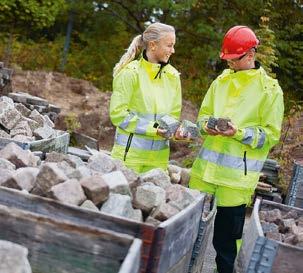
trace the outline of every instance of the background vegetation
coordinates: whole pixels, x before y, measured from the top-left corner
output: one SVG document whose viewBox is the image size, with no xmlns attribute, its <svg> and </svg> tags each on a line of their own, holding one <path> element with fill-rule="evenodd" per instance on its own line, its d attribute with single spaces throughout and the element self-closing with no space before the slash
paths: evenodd
<svg viewBox="0 0 303 273">
<path fill-rule="evenodd" d="M 111 90 L 112 68 L 135 35 L 142 32 L 147 25 L 155 21 L 159 21 L 174 25 L 177 32 L 176 54 L 172 58 L 172 63 L 182 72 L 183 92 L 184 96 L 199 105 L 212 79 L 226 66 L 218 57 L 223 35 L 231 26 L 239 24 L 248 26 L 256 30 L 261 42 L 258 54 L 263 66 L 271 73 L 278 78 L 285 94 L 287 112 L 302 101 L 303 73 L 303 9 L 302 2 L 297 0 L 253 0 L 249 1 L 237 0 L 215 0 L 211 1 L 199 0 L 142 0 L 136 1 L 130 0 L 98 1 L 76 0 L 0 0 L 0 17 L 1 21 L 0 36 L 0 58 L 13 67 L 20 67 L 26 70 L 43 70 L 62 71 L 71 76 L 92 81 L 102 91 Z"/>
</svg>

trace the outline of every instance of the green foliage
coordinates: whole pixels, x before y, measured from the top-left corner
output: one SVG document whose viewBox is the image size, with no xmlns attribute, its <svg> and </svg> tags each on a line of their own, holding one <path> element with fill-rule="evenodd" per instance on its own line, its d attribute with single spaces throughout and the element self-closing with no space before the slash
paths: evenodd
<svg viewBox="0 0 303 273">
<path fill-rule="evenodd" d="M 80 128 L 81 126 L 80 121 L 79 123 L 78 116 L 74 113 L 70 113 L 64 118 L 64 122 L 66 126 L 68 132 L 71 133 Z"/>
<path fill-rule="evenodd" d="M 23 28 L 25 23 L 29 27 L 42 28 L 51 26 L 54 22 L 59 12 L 64 8 L 65 4 L 64 0 L 49 0 L 45 1 L 33 0 L 0 0 L 0 19 L 2 24 L 11 27 L 15 28 L 16 27 Z"/>
<path fill-rule="evenodd" d="M 200 0 L 175 1 L 171 0 L 142 0 L 138 1 L 126 0 L 95 1 L 75 0 L 50 0 L 46 1 L 30 0 L 0 0 L 0 18 L 4 27 L 0 32 L 0 60 L 11 54 L 11 61 L 24 69 L 37 69 L 58 70 L 62 58 L 68 17 L 72 13 L 74 17 L 70 47 L 64 72 L 68 75 L 92 81 L 96 86 L 105 91 L 111 90 L 112 69 L 127 47 L 134 36 L 142 32 L 147 24 L 156 21 L 160 21 L 175 26 L 177 35 L 176 54 L 171 58 L 171 62 L 181 73 L 184 98 L 189 99 L 199 105 L 212 81 L 225 67 L 225 63 L 218 58 L 224 33 L 231 27 L 238 24 L 246 25 L 256 30 L 261 42 L 258 52 L 258 57 L 265 69 L 276 76 L 286 95 L 296 101 L 301 101 L 303 97 L 303 53 L 303 16 L 302 7 L 295 1 L 273 0 L 253 0 L 249 1 L 237 0 L 216 0 L 212 1 Z"/>
</svg>

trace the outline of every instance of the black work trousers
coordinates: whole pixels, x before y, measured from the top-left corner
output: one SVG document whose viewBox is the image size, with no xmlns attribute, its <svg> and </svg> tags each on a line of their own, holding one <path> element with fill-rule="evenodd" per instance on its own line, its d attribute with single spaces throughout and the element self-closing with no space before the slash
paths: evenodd
<svg viewBox="0 0 303 273">
<path fill-rule="evenodd" d="M 246 205 L 240 205 L 242 206 L 230 207 L 218 207 L 214 225 L 214 231 L 213 244 L 216 251 L 216 259 L 217 271 L 220 273 L 233 273 L 234 263 L 237 253 L 237 249 L 236 240 L 242 238 L 243 229 L 245 218 Z"/>
</svg>

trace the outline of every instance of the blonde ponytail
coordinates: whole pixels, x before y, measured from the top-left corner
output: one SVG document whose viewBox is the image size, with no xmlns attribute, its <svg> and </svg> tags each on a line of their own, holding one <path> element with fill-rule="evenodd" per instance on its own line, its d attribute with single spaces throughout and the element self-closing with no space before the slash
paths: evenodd
<svg viewBox="0 0 303 273">
<path fill-rule="evenodd" d="M 116 76 L 121 69 L 130 62 L 135 59 L 135 58 L 142 50 L 144 45 L 143 42 L 142 35 L 137 35 L 132 41 L 130 45 L 125 54 L 121 57 L 120 61 L 116 64 L 113 70 L 113 76 Z"/>
<path fill-rule="evenodd" d="M 157 41 L 161 39 L 167 32 L 175 32 L 175 28 L 171 26 L 166 24 L 158 23 L 158 22 L 152 24 L 148 26 L 142 35 L 137 35 L 132 41 L 129 47 L 126 52 L 115 66 L 113 70 L 113 76 L 116 76 L 121 69 L 130 62 L 135 59 L 138 54 L 144 49 L 146 49 L 148 42 L 153 41 Z"/>
</svg>

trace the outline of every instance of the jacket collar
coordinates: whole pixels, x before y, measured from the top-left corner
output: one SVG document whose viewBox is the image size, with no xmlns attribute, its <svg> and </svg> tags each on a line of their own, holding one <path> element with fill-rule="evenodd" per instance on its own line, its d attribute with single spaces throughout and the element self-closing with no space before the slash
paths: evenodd
<svg viewBox="0 0 303 273">
<path fill-rule="evenodd" d="M 150 76 L 153 76 L 153 79 L 161 78 L 163 68 L 169 64 L 169 60 L 167 63 L 161 62 L 157 63 L 152 63 L 148 61 L 148 58 L 146 54 L 146 50 L 144 50 L 142 54 L 142 59 L 141 57 L 142 63 L 144 67 L 147 71 Z"/>
</svg>

